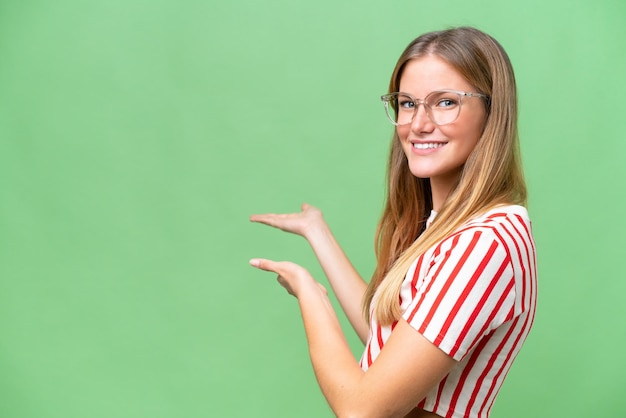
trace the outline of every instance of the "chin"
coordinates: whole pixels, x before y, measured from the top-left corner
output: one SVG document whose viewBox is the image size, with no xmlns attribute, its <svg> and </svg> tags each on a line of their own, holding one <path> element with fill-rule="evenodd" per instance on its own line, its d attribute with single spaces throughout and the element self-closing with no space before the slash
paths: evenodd
<svg viewBox="0 0 626 418">
<path fill-rule="evenodd" d="M 417 178 L 423 179 L 427 179 L 437 175 L 437 170 L 428 170 L 423 167 L 413 167 L 409 166 L 409 170 L 412 175 Z"/>
</svg>

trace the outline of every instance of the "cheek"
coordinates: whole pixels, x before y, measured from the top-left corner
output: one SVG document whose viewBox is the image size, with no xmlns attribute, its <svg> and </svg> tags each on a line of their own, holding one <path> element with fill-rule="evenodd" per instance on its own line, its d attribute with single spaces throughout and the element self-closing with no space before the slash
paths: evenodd
<svg viewBox="0 0 626 418">
<path fill-rule="evenodd" d="M 396 132 L 399 139 L 402 143 L 404 143 L 408 136 L 410 132 L 410 127 L 408 126 L 400 126 L 396 127 Z"/>
<path fill-rule="evenodd" d="M 404 154 L 408 156 L 407 153 L 409 149 L 410 145 L 407 140 L 409 133 L 410 129 L 408 127 L 404 126 L 405 127 L 396 127 L 397 140 L 399 143 L 400 147 L 403 151 Z"/>
<path fill-rule="evenodd" d="M 485 124 L 481 121 L 478 121 L 472 128 L 470 132 L 468 132 L 468 140 L 469 140 L 475 145 L 480 139 L 484 131 Z"/>
<path fill-rule="evenodd" d="M 468 120 L 468 129 L 467 136 L 476 142 L 482 135 L 486 126 L 487 117 L 486 116 L 486 112 L 482 111 L 477 113 L 474 117 Z"/>
<path fill-rule="evenodd" d="M 482 134 L 484 128 L 484 124 L 482 120 L 473 119 L 463 123 L 441 126 L 440 129 L 443 135 L 449 138 L 457 138 L 473 146 L 478 141 Z"/>
<path fill-rule="evenodd" d="M 401 138 L 405 138 L 408 133 L 408 126 L 397 126 L 395 127 L 397 135 Z"/>
</svg>

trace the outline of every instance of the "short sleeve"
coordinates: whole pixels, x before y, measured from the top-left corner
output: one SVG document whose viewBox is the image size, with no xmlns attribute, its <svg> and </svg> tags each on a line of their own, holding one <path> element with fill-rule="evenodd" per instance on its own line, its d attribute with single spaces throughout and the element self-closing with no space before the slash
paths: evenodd
<svg viewBox="0 0 626 418">
<path fill-rule="evenodd" d="M 403 313 L 403 318 L 426 338 L 456 360 L 462 360 L 480 341 L 483 337 L 514 316 L 515 294 L 514 276 L 510 255 L 506 246 L 496 233 L 488 228 L 469 228 L 443 240 L 421 264 L 422 272 L 414 272 L 423 276 L 414 289 L 414 297 Z"/>
</svg>

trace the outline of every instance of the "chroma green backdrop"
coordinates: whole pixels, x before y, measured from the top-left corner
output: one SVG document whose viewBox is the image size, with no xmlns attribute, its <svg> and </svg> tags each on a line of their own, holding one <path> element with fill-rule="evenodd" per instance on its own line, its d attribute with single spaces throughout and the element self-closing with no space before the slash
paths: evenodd
<svg viewBox="0 0 626 418">
<path fill-rule="evenodd" d="M 391 131 L 379 100 L 397 57 L 408 42 L 420 33 L 455 25 L 474 25 L 494 35 L 508 51 L 516 70 L 520 95 L 522 148 L 530 191 L 530 207 L 538 249 L 541 294 L 534 330 L 511 371 L 492 412 L 494 417 L 626 417 L 626 364 L 622 356 L 626 342 L 624 187 L 624 151 L 626 5 L 622 0 L 438 1 L 195 1 L 191 0 L 0 1 L 0 416 L 5 418 L 332 417 L 313 377 L 296 302 L 269 276 L 246 265 L 252 256 L 294 260 L 308 267 L 323 284 L 327 282 L 303 239 L 248 222 L 250 213 L 296 211 L 304 200 L 320 207 L 361 274 L 368 278 L 374 266 L 373 235 L 382 204 L 385 161 Z M 363 350 L 342 316 L 356 358 Z"/>
</svg>

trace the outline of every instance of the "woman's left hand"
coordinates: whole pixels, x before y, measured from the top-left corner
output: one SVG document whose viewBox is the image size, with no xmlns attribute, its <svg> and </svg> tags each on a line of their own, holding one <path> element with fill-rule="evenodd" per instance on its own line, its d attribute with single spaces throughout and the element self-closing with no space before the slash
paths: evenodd
<svg viewBox="0 0 626 418">
<path fill-rule="evenodd" d="M 322 290 L 324 294 L 328 294 L 326 290 L 322 285 L 315 281 L 309 272 L 301 266 L 292 262 L 284 261 L 280 262 L 264 259 L 255 258 L 249 261 L 252 266 L 262 270 L 273 272 L 277 274 L 277 281 L 286 289 L 288 293 L 298 298 L 300 294 L 308 288 L 314 288 L 318 290 Z"/>
</svg>

